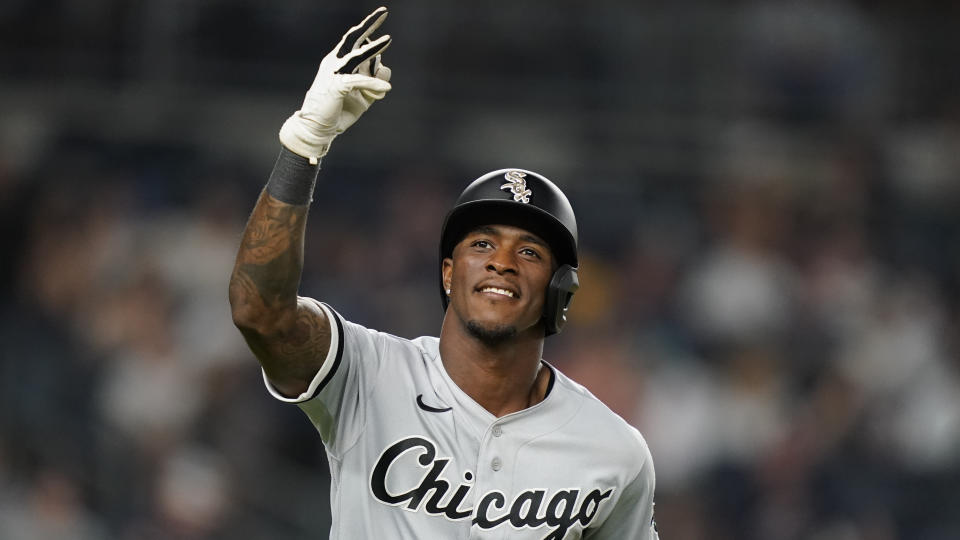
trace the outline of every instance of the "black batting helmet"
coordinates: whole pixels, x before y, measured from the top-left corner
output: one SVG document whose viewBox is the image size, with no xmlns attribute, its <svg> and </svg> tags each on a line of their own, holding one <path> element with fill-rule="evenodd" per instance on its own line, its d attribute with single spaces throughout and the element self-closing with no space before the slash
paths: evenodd
<svg viewBox="0 0 960 540">
<path fill-rule="evenodd" d="M 454 247 L 464 236 L 477 227 L 489 224 L 501 224 L 517 226 L 540 236 L 550 247 L 558 266 L 548 287 L 543 315 L 547 335 L 555 334 L 561 330 L 566 321 L 566 312 L 574 294 L 579 287 L 578 276 L 578 236 L 575 215 L 567 198 L 555 184 L 540 174 L 522 169 L 502 169 L 485 174 L 466 187 L 446 217 L 441 231 L 440 260 L 451 257 Z M 449 302 L 440 277 L 441 296 L 444 310 Z"/>
</svg>

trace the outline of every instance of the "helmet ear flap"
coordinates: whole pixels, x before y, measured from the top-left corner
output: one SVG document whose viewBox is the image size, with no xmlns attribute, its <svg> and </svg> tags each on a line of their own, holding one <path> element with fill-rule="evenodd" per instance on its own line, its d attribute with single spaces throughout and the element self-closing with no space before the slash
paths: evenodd
<svg viewBox="0 0 960 540">
<path fill-rule="evenodd" d="M 578 270 L 567 264 L 563 264 L 555 271 L 547 288 L 544 310 L 544 317 L 546 329 L 546 336 L 558 333 L 561 331 L 567 320 L 566 314 L 574 294 L 579 288 Z"/>
</svg>

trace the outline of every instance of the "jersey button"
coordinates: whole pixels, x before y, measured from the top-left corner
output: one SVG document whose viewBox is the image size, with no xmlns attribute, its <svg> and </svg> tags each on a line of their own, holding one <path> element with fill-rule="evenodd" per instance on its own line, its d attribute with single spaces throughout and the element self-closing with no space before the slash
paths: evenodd
<svg viewBox="0 0 960 540">
<path fill-rule="evenodd" d="M 495 471 L 499 471 L 502 467 L 502 462 L 500 458 L 498 457 L 494 457 L 491 462 L 491 468 Z"/>
<path fill-rule="evenodd" d="M 495 437 L 500 437 L 502 434 L 502 429 L 500 425 L 494 425 L 492 429 L 492 435 Z"/>
</svg>

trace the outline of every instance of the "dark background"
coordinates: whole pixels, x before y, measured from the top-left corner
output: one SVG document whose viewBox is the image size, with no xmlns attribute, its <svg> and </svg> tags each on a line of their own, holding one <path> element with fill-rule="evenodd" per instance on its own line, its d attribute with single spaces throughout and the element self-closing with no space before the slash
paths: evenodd
<svg viewBox="0 0 960 540">
<path fill-rule="evenodd" d="M 384 29 L 395 37 L 383 60 L 392 67 L 394 90 L 335 143 L 324 165 L 310 217 L 302 293 L 326 300 L 353 321 L 403 336 L 436 335 L 441 317 L 436 250 L 443 215 L 466 182 L 490 170 L 513 166 L 537 170 L 564 187 L 577 210 L 581 233 L 582 283 L 567 330 L 547 342 L 546 358 L 589 388 L 644 433 L 657 464 L 657 519 L 663 539 L 943 540 L 960 538 L 960 185 L 960 9 L 935 3 L 867 1 L 762 2 L 492 1 L 471 3 L 410 0 L 394 4 Z M 277 129 L 301 101 L 320 60 L 345 31 L 376 6 L 343 1 L 6 0 L 0 11 L 0 539 L 301 539 L 326 537 L 328 478 L 321 442 L 302 413 L 268 398 L 255 361 L 230 323 L 226 287 L 240 232 L 278 152 Z"/>
</svg>

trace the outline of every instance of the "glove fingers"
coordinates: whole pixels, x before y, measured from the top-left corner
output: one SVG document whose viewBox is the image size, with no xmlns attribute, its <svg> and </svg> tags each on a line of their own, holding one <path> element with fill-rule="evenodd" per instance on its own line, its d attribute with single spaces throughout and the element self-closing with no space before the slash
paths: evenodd
<svg viewBox="0 0 960 540">
<path fill-rule="evenodd" d="M 344 95 L 354 90 L 360 90 L 374 94 L 384 94 L 392 88 L 389 82 L 379 78 L 356 74 L 349 74 L 341 76 L 341 87 Z"/>
<path fill-rule="evenodd" d="M 350 74 L 355 72 L 363 63 L 380 54 L 390 45 L 392 38 L 388 35 L 384 35 L 376 40 L 366 44 L 350 53 L 346 58 L 343 66 L 336 70 L 337 74 Z"/>
<path fill-rule="evenodd" d="M 369 76 L 374 76 L 380 64 L 381 59 L 381 55 L 377 55 L 368 61 L 359 66 L 356 73 Z"/>
<path fill-rule="evenodd" d="M 386 94 L 386 92 L 377 92 L 366 90 L 360 90 L 360 94 L 369 102 L 370 102 L 382 99 Z"/>
<path fill-rule="evenodd" d="M 374 31 L 380 26 L 387 16 L 388 13 L 386 8 L 381 6 L 369 15 L 359 24 L 349 29 L 338 44 L 337 57 L 344 57 L 354 49 Z"/>
<path fill-rule="evenodd" d="M 389 81 L 392 73 L 391 69 L 383 64 L 381 55 L 377 55 L 372 59 L 360 66 L 357 72 L 358 74 L 372 76 L 385 81 Z"/>
<path fill-rule="evenodd" d="M 389 82 L 392 72 L 390 68 L 383 64 L 380 64 L 375 72 L 374 76 L 378 79 Z"/>
</svg>

